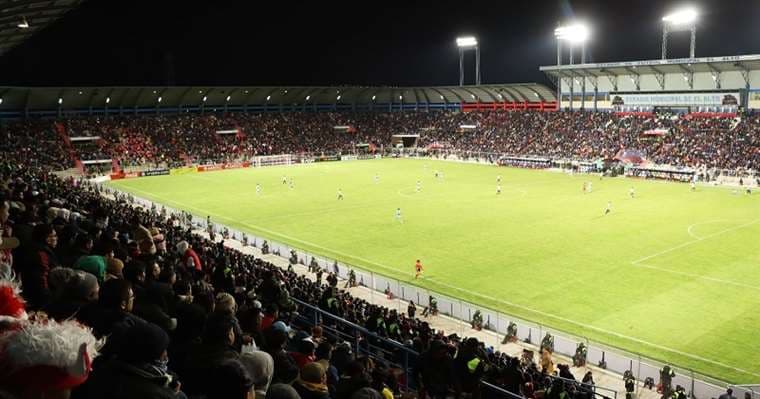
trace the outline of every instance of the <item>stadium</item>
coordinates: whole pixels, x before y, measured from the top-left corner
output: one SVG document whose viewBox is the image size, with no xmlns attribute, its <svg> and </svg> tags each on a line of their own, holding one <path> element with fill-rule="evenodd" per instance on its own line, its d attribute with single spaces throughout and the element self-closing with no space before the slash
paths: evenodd
<svg viewBox="0 0 760 399">
<path fill-rule="evenodd" d="M 361 48 L 407 55 L 404 70 L 416 67 L 394 35 L 348 40 L 352 66 L 326 43 L 322 60 L 336 58 L 313 71 L 273 57 L 207 60 L 174 85 L 171 56 L 164 66 L 121 57 L 120 36 L 98 38 L 95 29 L 129 19 L 140 7 L 119 17 L 111 4 L 73 0 L 0 0 L 0 71 L 6 71 L 0 99 L 0 398 L 212 398 L 331 399 L 376 398 L 625 399 L 760 399 L 760 359 L 754 339 L 760 324 L 760 103 L 760 57 L 749 44 L 732 54 L 696 56 L 697 29 L 707 17 L 726 18 L 721 4 L 669 9 L 657 23 L 660 53 L 633 61 L 624 42 L 615 46 L 620 61 L 595 51 L 591 24 L 548 5 L 536 6 L 535 16 L 507 30 L 542 53 L 534 58 L 522 47 L 500 49 L 526 58 L 495 75 L 485 34 L 446 37 L 451 64 L 436 57 L 418 75 L 386 65 L 378 76 L 362 68 Z M 130 46 L 179 49 L 188 38 L 173 30 L 214 20 L 236 21 L 247 8 L 166 4 L 172 27 L 134 26 Z M 309 72 L 362 77 L 363 83 L 314 84 Z M 247 41 L 231 37 L 194 40 L 240 50 Z M 551 45 L 530 38 L 532 18 L 539 18 Z M 457 83 L 436 84 L 439 69 L 459 72 Z M 54 74 L 40 65 L 48 50 L 62 70 Z M 272 46 L 294 53 L 296 44 L 271 37 Z M 733 47 L 707 36 L 713 52 Z M 292 9 L 296 19 L 330 18 Z M 261 58 L 281 75 L 268 81 Z M 160 84 L 148 77 L 164 68 L 169 78 Z M 482 72 L 501 77 L 500 83 L 483 83 Z M 390 76 L 415 84 L 378 83 Z M 77 45 L 95 58 L 77 59 Z M 202 53 L 201 45 L 193 42 L 188 54 Z M 98 57 L 125 63 L 96 64 Z M 535 76 L 531 83 L 510 76 Z"/>
</svg>

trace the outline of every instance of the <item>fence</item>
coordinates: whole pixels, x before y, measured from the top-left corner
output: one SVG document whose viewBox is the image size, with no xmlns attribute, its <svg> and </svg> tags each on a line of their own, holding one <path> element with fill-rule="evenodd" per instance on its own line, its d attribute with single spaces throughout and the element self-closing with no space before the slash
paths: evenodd
<svg viewBox="0 0 760 399">
<path fill-rule="evenodd" d="M 291 250 L 295 251 L 300 263 L 309 264 L 313 258 L 322 269 L 336 273 L 341 278 L 347 280 L 351 269 L 355 272 L 357 282 L 371 289 L 372 295 L 384 295 L 385 290 L 395 297 L 427 307 L 431 296 L 437 298 L 439 313 L 464 321 L 459 331 L 451 331 L 466 337 L 471 330 L 464 325 L 470 322 L 475 311 L 481 311 L 485 328 L 498 334 L 485 345 L 496 347 L 500 346 L 499 334 L 504 335 L 510 322 L 517 324 L 517 337 L 522 341 L 539 347 L 543 335 L 548 332 L 555 337 L 555 353 L 570 357 L 574 355 L 578 343 L 584 343 L 588 348 L 587 363 L 598 365 L 604 362 L 606 369 L 621 375 L 630 370 L 639 382 L 651 377 L 655 381 L 659 381 L 660 371 L 666 364 L 641 355 L 592 341 L 585 337 L 580 337 L 534 322 L 501 313 L 495 310 L 460 300 L 452 296 L 405 283 L 388 276 L 363 270 L 336 260 L 316 255 L 293 246 L 245 233 L 250 245 L 260 247 L 267 240 L 270 253 L 278 254 L 285 257 L 289 256 Z M 670 365 L 676 374 L 672 382 L 674 387 L 680 385 L 688 390 L 693 397 L 700 399 L 716 398 L 724 392 L 725 382 L 681 368 Z M 220 224 L 214 224 L 217 232 L 227 227 L 233 239 L 241 240 L 244 233 Z M 193 215 L 193 225 L 205 227 L 206 221 L 202 215 Z M 137 203 L 150 207 L 153 203 L 130 193 Z M 159 209 L 163 207 L 172 212 L 179 211 L 161 204 L 156 204 Z M 399 312 L 407 312 L 399 301 Z M 752 399 L 760 399 L 755 393 Z"/>
</svg>

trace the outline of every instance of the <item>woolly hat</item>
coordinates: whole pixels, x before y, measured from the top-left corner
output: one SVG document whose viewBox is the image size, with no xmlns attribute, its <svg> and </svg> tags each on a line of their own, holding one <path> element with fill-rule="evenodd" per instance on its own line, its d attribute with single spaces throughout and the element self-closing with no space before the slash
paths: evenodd
<svg viewBox="0 0 760 399">
<path fill-rule="evenodd" d="M 0 335 L 8 324 L 12 325 L 21 320 L 25 320 L 27 316 L 25 309 L 25 302 L 21 295 L 20 283 L 11 276 L 0 276 Z"/>
<path fill-rule="evenodd" d="M 300 370 L 300 379 L 305 382 L 311 383 L 318 384 L 322 383 L 325 377 L 326 373 L 324 368 L 321 364 L 314 362 L 307 364 Z"/>
<path fill-rule="evenodd" d="M 103 342 L 96 339 L 90 329 L 73 320 L 67 320 L 60 323 L 42 318 L 27 320 L 24 305 L 17 282 L 10 276 L 0 276 L 0 320 L 12 322 L 4 329 L 0 329 L 0 385 L 14 390 L 19 389 L 29 393 L 69 389 L 77 386 L 84 382 L 88 377 L 92 361 L 98 354 Z"/>
<path fill-rule="evenodd" d="M 119 358 L 129 363 L 146 363 L 154 361 L 160 358 L 162 353 L 166 350 L 169 344 L 169 337 L 165 331 L 153 323 L 146 322 L 144 323 L 137 323 L 126 330 L 122 344 L 121 349 L 118 354 Z"/>
<path fill-rule="evenodd" d="M 181 255 L 182 255 L 186 252 L 189 247 L 189 246 L 188 242 L 183 240 L 176 244 L 176 248 L 178 253 Z"/>
</svg>

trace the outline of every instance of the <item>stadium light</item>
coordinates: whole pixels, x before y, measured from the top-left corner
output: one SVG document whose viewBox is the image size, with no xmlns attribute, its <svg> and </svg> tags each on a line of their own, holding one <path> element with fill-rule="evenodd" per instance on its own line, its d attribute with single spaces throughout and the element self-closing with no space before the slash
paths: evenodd
<svg viewBox="0 0 760 399">
<path fill-rule="evenodd" d="M 674 25 L 682 25 L 694 23 L 697 20 L 698 14 L 695 8 L 684 8 L 686 9 L 679 10 L 666 16 L 662 18 L 663 21 Z"/>
<path fill-rule="evenodd" d="M 555 31 L 555 37 L 559 40 L 565 40 L 573 44 L 580 44 L 584 43 L 589 39 L 590 35 L 590 29 L 585 25 L 580 23 L 576 23 L 571 25 L 558 27 Z"/>
<path fill-rule="evenodd" d="M 376 95 L 373 95 L 372 97 L 372 101 L 375 101 L 376 99 Z"/>
<path fill-rule="evenodd" d="M 202 99 L 203 102 L 205 103 L 207 100 L 207 96 L 204 96 Z"/>
<path fill-rule="evenodd" d="M 59 96 L 58 103 L 60 106 L 63 102 L 63 98 L 61 97 L 60 98 Z"/>
<path fill-rule="evenodd" d="M 4 103 L 3 102 L 3 100 L 1 97 L 0 99 L 0 104 Z"/>
<path fill-rule="evenodd" d="M 162 98 L 160 95 L 157 100 L 158 103 L 161 103 L 162 102 Z"/>
<path fill-rule="evenodd" d="M 109 104 L 110 102 L 110 97 L 107 97 L 105 101 L 106 104 Z"/>
<path fill-rule="evenodd" d="M 574 46 L 580 45 L 581 51 L 581 63 L 586 64 L 586 44 L 591 35 L 591 29 L 585 24 L 577 21 L 566 25 L 557 27 L 554 32 L 557 42 L 557 66 L 562 65 L 562 56 L 563 42 L 569 42 L 569 63 L 571 66 L 574 62 Z M 562 79 L 559 79 L 557 86 L 557 109 L 561 108 L 562 96 Z M 570 92 L 573 94 L 575 82 L 572 78 L 569 83 L 570 87 Z M 585 78 L 582 84 L 582 90 L 585 94 Z M 572 111 L 572 100 L 569 107 Z"/>
<path fill-rule="evenodd" d="M 479 44 L 476 38 L 472 36 L 466 36 L 464 37 L 457 37 L 456 42 L 459 52 L 459 68 L 460 86 L 464 86 L 464 52 L 467 50 L 474 49 L 476 58 L 475 71 L 475 85 L 481 85 L 480 66 L 480 53 Z"/>
<path fill-rule="evenodd" d="M 460 37 L 456 39 L 456 42 L 458 47 L 474 47 L 478 45 L 477 39 L 474 37 Z"/>
<path fill-rule="evenodd" d="M 229 94 L 226 98 L 226 101 L 229 102 L 231 98 L 231 97 Z"/>
<path fill-rule="evenodd" d="M 337 98 L 338 102 L 341 98 L 341 95 L 338 95 Z"/>
<path fill-rule="evenodd" d="M 24 29 L 28 29 L 30 26 L 27 20 L 23 15 L 22 17 L 22 21 L 16 26 L 19 28 Z"/>
<path fill-rule="evenodd" d="M 310 99 L 310 95 L 307 95 L 305 99 L 307 101 L 311 100 Z"/>
<path fill-rule="evenodd" d="M 399 95 L 399 100 L 403 101 L 401 100 L 403 100 L 403 96 L 401 95 Z"/>
<path fill-rule="evenodd" d="M 269 95 L 266 97 L 266 101 L 269 101 L 271 99 L 271 95 Z"/>
<path fill-rule="evenodd" d="M 663 60 L 667 59 L 667 51 L 668 37 L 671 32 L 682 31 L 690 31 L 690 58 L 695 58 L 696 24 L 699 14 L 695 7 L 686 7 L 669 14 L 662 18 L 663 24 L 663 28 L 661 48 L 661 55 Z"/>
</svg>

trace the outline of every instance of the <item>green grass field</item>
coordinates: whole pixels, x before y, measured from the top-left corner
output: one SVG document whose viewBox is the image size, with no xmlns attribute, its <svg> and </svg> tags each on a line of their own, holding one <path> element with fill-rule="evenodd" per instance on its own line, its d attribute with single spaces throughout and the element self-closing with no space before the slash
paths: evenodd
<svg viewBox="0 0 760 399">
<path fill-rule="evenodd" d="M 734 383 L 760 382 L 760 355 L 755 341 L 760 325 L 760 195 L 732 194 L 729 189 L 702 187 L 691 193 L 687 184 L 600 177 L 426 160 L 389 159 L 227 171 L 117 181 L 111 184 L 134 194 L 203 216 L 210 215 L 217 222 L 317 253 L 564 331 Z M 425 278 L 414 282 L 412 265 L 418 257 L 426 267 Z M 293 191 L 280 183 L 282 175 L 294 178 Z M 582 194 L 583 181 L 593 181 L 593 193 Z M 496 175 L 502 176 L 503 194 L 496 196 Z M 394 221 L 396 207 L 402 208 L 404 224 Z M 612 202 L 612 214 L 603 215 L 608 200 Z M 335 198 L 339 187 L 346 196 L 341 202 Z M 433 178 L 436 169 L 444 172 L 443 180 Z M 415 193 L 416 180 L 422 180 L 422 192 Z M 262 184 L 262 195 L 256 196 L 255 183 Z M 637 198 L 631 199 L 627 191 L 634 186 Z M 381 179 L 377 185 L 372 179 L 377 172 Z"/>
</svg>

